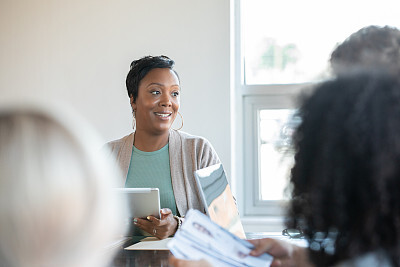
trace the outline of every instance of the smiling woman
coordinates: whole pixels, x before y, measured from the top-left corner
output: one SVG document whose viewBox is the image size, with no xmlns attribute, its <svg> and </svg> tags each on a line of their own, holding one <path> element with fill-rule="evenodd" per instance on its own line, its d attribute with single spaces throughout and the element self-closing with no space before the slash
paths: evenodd
<svg viewBox="0 0 400 267">
<path fill-rule="evenodd" d="M 109 143 L 112 152 L 123 172 L 125 178 L 124 187 L 136 187 L 141 188 L 150 187 L 160 189 L 160 200 L 162 208 L 160 220 L 150 215 L 147 219 L 139 218 L 134 218 L 134 224 L 142 230 L 161 239 L 174 235 L 181 223 L 182 218 L 190 208 L 206 212 L 196 185 L 194 171 L 221 162 L 211 144 L 204 138 L 188 134 L 171 128 L 176 117 L 179 113 L 180 101 L 180 80 L 177 72 L 173 69 L 175 62 L 166 56 L 147 56 L 132 62 L 126 81 L 127 90 L 134 119 L 134 132 L 118 140 Z M 136 230 L 130 234 L 137 235 L 142 234 Z"/>
<path fill-rule="evenodd" d="M 137 122 L 136 129 L 137 134 L 136 139 L 141 134 L 147 133 L 148 131 L 152 132 L 154 136 L 163 135 L 164 138 L 160 138 L 156 137 L 154 141 L 145 139 L 149 145 L 154 147 L 157 150 L 161 148 L 166 143 L 165 140 L 168 139 L 168 131 L 176 117 L 180 104 L 180 99 L 179 95 L 180 91 L 178 76 L 171 70 L 167 68 L 155 68 L 148 72 L 148 73 L 141 81 L 139 87 L 140 95 L 138 94 L 135 100 L 133 95 L 130 96 L 132 109 Z"/>
</svg>

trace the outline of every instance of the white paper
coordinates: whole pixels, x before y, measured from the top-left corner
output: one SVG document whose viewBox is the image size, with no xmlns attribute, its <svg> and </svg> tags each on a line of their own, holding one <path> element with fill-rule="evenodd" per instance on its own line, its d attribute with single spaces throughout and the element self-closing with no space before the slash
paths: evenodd
<svg viewBox="0 0 400 267">
<path fill-rule="evenodd" d="M 248 255 L 254 246 L 247 241 L 239 238 L 213 222 L 205 215 L 196 210 L 189 210 L 185 218 L 185 222 L 175 236 L 167 245 L 174 256 L 181 259 L 194 260 L 205 259 L 214 265 L 219 266 L 269 266 L 273 258 L 268 254 L 264 254 L 258 257 Z"/>
<path fill-rule="evenodd" d="M 141 240 L 141 241 L 126 248 L 124 249 L 129 250 L 168 250 L 167 243 L 173 238 L 168 238 L 161 240 L 155 237 L 148 237 Z"/>
</svg>

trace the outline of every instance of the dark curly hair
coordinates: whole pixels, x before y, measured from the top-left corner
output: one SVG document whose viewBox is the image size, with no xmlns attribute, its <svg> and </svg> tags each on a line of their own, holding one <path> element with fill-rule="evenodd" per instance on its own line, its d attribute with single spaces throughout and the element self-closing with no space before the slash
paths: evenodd
<svg viewBox="0 0 400 267">
<path fill-rule="evenodd" d="M 318 266 L 329 266 L 342 260 L 353 258 L 361 254 L 382 249 L 388 253 L 395 266 L 399 266 L 400 260 L 400 83 L 398 79 L 387 74 L 364 72 L 342 77 L 319 84 L 312 95 L 304 98 L 298 114 L 302 121 L 293 135 L 293 143 L 295 154 L 295 163 L 291 171 L 290 185 L 292 197 L 289 207 L 287 226 L 301 228 L 309 242 L 310 259 Z"/>
<path fill-rule="evenodd" d="M 349 69 L 355 68 L 366 69 L 372 69 L 381 68 L 394 73 L 395 74 L 400 75 L 400 32 L 397 28 L 388 26 L 383 27 L 371 25 L 363 28 L 352 34 L 332 52 L 330 60 L 332 69 L 335 74 L 340 74 L 347 73 Z"/>
<path fill-rule="evenodd" d="M 167 68 L 173 71 L 177 76 L 179 81 L 179 77 L 177 73 L 173 68 L 175 64 L 175 62 L 167 56 L 162 55 L 160 56 L 146 56 L 134 61 L 130 64 L 130 70 L 127 76 L 126 81 L 127 92 L 129 97 L 133 96 L 133 102 L 135 102 L 138 95 L 138 91 L 140 82 L 147 74 L 150 70 L 157 68 Z"/>
</svg>

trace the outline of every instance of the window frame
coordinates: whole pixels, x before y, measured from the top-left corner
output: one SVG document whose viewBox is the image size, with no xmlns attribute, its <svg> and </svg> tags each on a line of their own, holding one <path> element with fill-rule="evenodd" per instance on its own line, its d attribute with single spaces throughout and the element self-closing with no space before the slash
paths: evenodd
<svg viewBox="0 0 400 267">
<path fill-rule="evenodd" d="M 233 18 L 231 22 L 232 28 L 231 34 L 232 64 L 232 93 L 233 97 L 232 102 L 232 151 L 233 151 L 232 164 L 233 168 L 232 175 L 235 186 L 235 195 L 237 196 L 239 208 L 244 223 L 249 222 L 252 224 L 262 216 L 264 220 L 260 220 L 260 225 L 265 223 L 265 219 L 270 220 L 274 221 L 274 226 L 269 228 L 265 225 L 261 228 L 256 228 L 267 231 L 280 229 L 278 225 L 283 225 L 283 218 L 286 201 L 282 200 L 261 200 L 259 177 L 260 170 L 259 166 L 258 121 L 258 110 L 265 108 L 266 109 L 296 108 L 297 96 L 302 92 L 307 91 L 310 87 L 311 83 L 292 84 L 269 84 L 247 85 L 245 82 L 243 41 L 241 38 L 242 27 L 241 22 L 241 12 L 240 5 L 241 0 L 233 0 L 231 13 Z"/>
<path fill-rule="evenodd" d="M 244 198 L 244 216 L 283 216 L 286 201 L 282 200 L 261 200 L 259 177 L 260 177 L 260 150 L 259 127 L 259 110 L 264 109 L 291 109 L 296 108 L 297 98 L 298 94 L 303 91 L 309 84 L 264 85 L 246 85 L 242 84 L 240 97 L 243 102 L 243 148 L 243 180 Z"/>
</svg>

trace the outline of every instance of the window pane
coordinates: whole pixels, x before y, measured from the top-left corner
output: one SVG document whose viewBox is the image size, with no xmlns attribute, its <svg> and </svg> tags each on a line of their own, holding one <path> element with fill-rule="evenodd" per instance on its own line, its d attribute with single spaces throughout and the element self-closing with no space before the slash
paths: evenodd
<svg viewBox="0 0 400 267">
<path fill-rule="evenodd" d="M 261 200 L 276 200 L 287 199 L 287 197 L 284 193 L 288 180 L 290 169 L 293 163 L 293 154 L 291 150 L 291 140 L 294 129 L 298 125 L 298 121 L 293 116 L 295 110 L 291 109 L 264 109 L 259 111 L 259 132 L 260 176 L 260 182 Z"/>
<path fill-rule="evenodd" d="M 242 38 L 244 47 L 245 77 L 246 84 L 270 84 L 311 82 L 327 76 L 328 62 L 330 54 L 336 45 L 341 42 L 352 33 L 367 25 L 387 25 L 400 27 L 400 18 L 398 13 L 400 2 L 393 0 L 370 1 L 360 0 L 330 0 L 326 1 L 314 0 L 281 0 L 277 1 L 263 0 L 246 0 L 241 2 L 242 14 Z"/>
</svg>

